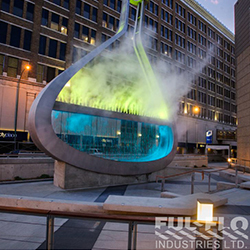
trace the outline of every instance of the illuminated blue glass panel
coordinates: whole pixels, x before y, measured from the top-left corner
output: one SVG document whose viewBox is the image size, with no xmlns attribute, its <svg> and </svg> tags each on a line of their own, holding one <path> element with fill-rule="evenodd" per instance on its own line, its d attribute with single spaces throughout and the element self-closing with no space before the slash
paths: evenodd
<svg viewBox="0 0 250 250">
<path fill-rule="evenodd" d="M 61 111 L 52 111 L 52 122 L 53 128 L 58 137 L 72 147 L 80 151 L 99 157 L 116 161 L 131 162 L 147 162 L 157 160 L 167 156 L 171 151 L 173 147 L 173 130 L 168 126 L 158 125 L 146 123 L 109 118 Z"/>
</svg>

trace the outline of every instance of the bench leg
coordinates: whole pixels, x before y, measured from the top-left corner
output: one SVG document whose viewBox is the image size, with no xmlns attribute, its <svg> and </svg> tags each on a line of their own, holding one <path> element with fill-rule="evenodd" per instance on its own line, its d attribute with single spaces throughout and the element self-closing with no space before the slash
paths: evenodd
<svg viewBox="0 0 250 250">
<path fill-rule="evenodd" d="M 134 222 L 130 222 L 129 225 L 128 240 L 128 250 L 136 250 L 137 240 L 137 224 Z"/>
<path fill-rule="evenodd" d="M 53 217 L 50 215 L 48 215 L 47 218 L 47 222 L 46 239 L 46 249 L 49 250 L 53 250 L 54 248 L 54 217 Z"/>
</svg>

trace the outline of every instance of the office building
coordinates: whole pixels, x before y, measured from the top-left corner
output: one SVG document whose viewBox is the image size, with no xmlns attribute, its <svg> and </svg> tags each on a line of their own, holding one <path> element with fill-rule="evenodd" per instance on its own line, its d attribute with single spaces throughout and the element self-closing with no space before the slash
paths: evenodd
<svg viewBox="0 0 250 250">
<path fill-rule="evenodd" d="M 0 96 L 0 129 L 1 141 L 12 141 L 14 126 L 16 91 L 18 79 L 23 71 L 20 87 L 17 123 L 18 140 L 25 140 L 27 129 L 27 117 L 32 102 L 41 89 L 50 81 L 82 56 L 86 54 L 94 48 L 114 35 L 118 28 L 121 5 L 121 0 L 87 0 L 83 1 L 55 0 L 32 1 L 18 0 L 0 0 Z M 236 108 L 235 59 L 234 36 L 231 32 L 194 0 L 163 0 L 161 1 L 150 1 L 146 7 L 144 20 L 145 30 L 151 41 L 148 45 L 148 56 L 152 62 L 161 61 L 167 65 L 175 67 L 177 72 L 190 71 L 191 75 L 200 63 L 206 65 L 196 77 L 192 84 L 190 91 L 179 103 L 178 126 L 180 132 L 178 153 L 204 153 L 206 141 L 206 131 L 212 130 L 212 144 L 230 144 L 232 149 L 236 149 Z M 129 19 L 129 30 L 132 31 L 136 15 L 136 10 L 134 6 L 130 6 Z M 30 71 L 24 70 L 26 63 L 32 67 Z"/>
</svg>

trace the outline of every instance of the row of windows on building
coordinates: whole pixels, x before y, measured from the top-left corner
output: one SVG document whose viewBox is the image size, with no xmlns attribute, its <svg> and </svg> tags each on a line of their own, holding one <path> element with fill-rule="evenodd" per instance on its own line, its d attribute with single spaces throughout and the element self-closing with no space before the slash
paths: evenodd
<svg viewBox="0 0 250 250">
<path fill-rule="evenodd" d="M 235 50 L 233 46 L 231 47 L 229 41 L 228 43 L 225 39 L 223 44 L 223 38 L 209 27 L 208 28 L 206 24 L 199 20 L 197 23 L 197 18 L 192 14 L 189 11 L 187 17 L 188 22 L 195 26 L 196 27 L 202 32 L 205 34 L 208 34 L 209 37 L 214 40 L 220 45 L 223 46 L 224 44 L 224 48 L 232 52 L 230 53 L 235 53 Z M 165 10 L 166 9 L 161 9 L 161 19 L 171 24 L 173 24 L 173 15 Z M 185 19 L 186 17 L 186 10 L 180 4 L 176 3 L 175 6 L 175 12 L 180 16 Z M 158 5 L 151 1 L 150 2 L 146 7 L 150 12 L 158 16 Z M 185 22 L 182 21 L 177 18 L 175 20 L 175 27 L 184 33 L 185 33 Z M 162 2 L 172 9 L 173 5 L 173 1 L 166 1 L 162 0 Z M 196 39 L 196 35 L 192 34 L 192 37 Z M 204 38 L 200 40 L 204 40 L 204 47 L 205 45 L 205 38 L 203 37 Z M 198 28 L 197 26 L 198 23 Z"/>
<path fill-rule="evenodd" d="M 203 104 L 208 104 L 208 105 L 223 109 L 223 108 L 228 111 L 230 111 L 236 113 L 236 105 L 232 103 L 230 105 L 229 99 L 224 101 L 221 99 L 214 96 L 208 94 L 208 96 L 206 93 L 199 91 L 195 92 L 197 91 L 193 89 L 191 89 L 187 95 L 187 98 L 192 100 L 197 101 Z M 196 94 L 197 92 L 197 96 L 196 98 Z M 224 102 L 224 107 L 223 105 Z"/>
<path fill-rule="evenodd" d="M 3 75 L 3 70 L 5 69 L 6 70 L 6 74 L 8 77 L 12 77 L 16 78 L 19 73 L 20 75 L 20 71 L 30 62 L 23 60 L 14 57 L 2 55 L 0 53 L 0 75 Z M 37 65 L 36 77 L 36 81 L 42 83 L 45 81 L 49 82 L 53 79 L 64 70 L 53 67 L 47 66 L 40 64 Z M 22 79 L 27 80 L 30 73 L 26 72 L 26 74 L 23 74 Z"/>
<path fill-rule="evenodd" d="M 2 10 L 6 12 L 8 12 L 14 15 L 19 17 L 24 18 L 30 21 L 33 21 L 34 17 L 34 4 L 30 2 L 22 0 L 2 0 L 1 9 Z"/>
<path fill-rule="evenodd" d="M 218 121 L 224 123 L 230 124 L 232 125 L 236 125 L 236 116 L 230 116 L 232 115 L 222 113 L 222 112 L 204 108 L 205 107 L 199 107 L 199 110 L 197 114 L 197 112 L 194 108 L 198 106 L 193 104 L 187 103 L 186 106 L 184 102 L 181 102 L 179 106 L 179 113 L 187 115 L 195 116 L 201 118 L 210 120 L 214 121 Z"/>
<path fill-rule="evenodd" d="M 32 32 L 32 31 L 13 25 L 11 25 L 5 22 L 0 21 L 0 43 L 7 44 L 14 47 L 21 48 L 25 50 L 29 51 L 31 50 Z M 10 30 L 10 34 L 9 39 L 7 35 L 7 33 L 8 35 L 8 30 Z"/>
</svg>

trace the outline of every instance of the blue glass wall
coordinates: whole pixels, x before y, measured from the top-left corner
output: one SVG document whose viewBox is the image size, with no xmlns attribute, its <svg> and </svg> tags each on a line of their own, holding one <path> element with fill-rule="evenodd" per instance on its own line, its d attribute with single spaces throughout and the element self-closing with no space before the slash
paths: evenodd
<svg viewBox="0 0 250 250">
<path fill-rule="evenodd" d="M 59 111 L 52 111 L 52 122 L 54 130 L 58 137 L 65 142 L 76 149 L 94 156 L 117 161 L 134 162 L 144 162 L 158 160 L 168 155 L 171 151 L 173 147 L 173 133 L 171 128 L 167 126 L 115 119 L 82 114 Z"/>
</svg>

